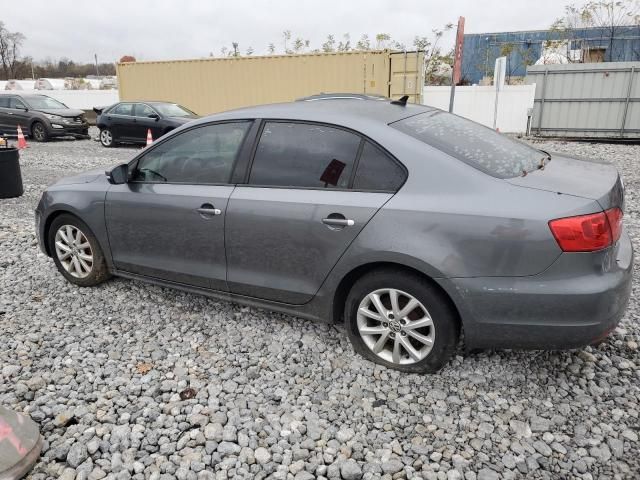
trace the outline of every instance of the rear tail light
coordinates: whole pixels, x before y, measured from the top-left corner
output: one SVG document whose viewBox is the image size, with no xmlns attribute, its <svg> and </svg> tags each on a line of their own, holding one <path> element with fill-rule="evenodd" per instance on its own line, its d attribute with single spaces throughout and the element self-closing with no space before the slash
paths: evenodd
<svg viewBox="0 0 640 480">
<path fill-rule="evenodd" d="M 566 252 L 587 252 L 603 249 L 615 243 L 620 237 L 622 230 L 622 221 L 623 213 L 620 208 L 613 208 L 604 212 L 572 217 L 563 218 L 550 221 L 549 226 L 561 249 Z"/>
</svg>

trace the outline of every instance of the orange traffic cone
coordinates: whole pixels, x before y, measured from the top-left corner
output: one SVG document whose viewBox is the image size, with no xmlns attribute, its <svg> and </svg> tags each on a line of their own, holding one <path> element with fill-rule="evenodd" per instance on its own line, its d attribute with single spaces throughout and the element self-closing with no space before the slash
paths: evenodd
<svg viewBox="0 0 640 480">
<path fill-rule="evenodd" d="M 153 141 L 152 134 L 150 129 L 148 129 L 146 141 L 146 145 L 147 147 L 153 143 Z"/>
<path fill-rule="evenodd" d="M 18 149 L 23 149 L 28 147 L 27 143 L 20 125 L 18 125 L 17 130 L 17 138 L 18 142 L 17 145 Z"/>
</svg>

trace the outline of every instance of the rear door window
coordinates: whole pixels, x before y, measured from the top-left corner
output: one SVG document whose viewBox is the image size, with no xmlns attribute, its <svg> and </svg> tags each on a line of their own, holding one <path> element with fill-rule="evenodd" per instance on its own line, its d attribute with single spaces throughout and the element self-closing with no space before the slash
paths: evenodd
<svg viewBox="0 0 640 480">
<path fill-rule="evenodd" d="M 0 108 L 9 108 L 9 101 L 11 97 L 5 96 L 1 96 L 0 94 Z"/>
<path fill-rule="evenodd" d="M 249 183 L 254 185 L 269 186 L 277 186 L 332 189 L 337 188 L 345 189 L 349 187 L 349 182 L 361 140 L 359 136 L 341 129 L 315 124 L 288 122 L 266 122 L 255 155 L 250 175 Z"/>
<path fill-rule="evenodd" d="M 133 104 L 129 103 L 125 103 L 117 105 L 112 111 L 108 113 L 119 115 L 128 116 L 133 116 Z"/>
<path fill-rule="evenodd" d="M 20 99 L 16 97 L 12 97 L 10 101 L 10 108 L 17 109 L 24 109 L 26 108 L 24 102 Z"/>
<path fill-rule="evenodd" d="M 538 169 L 548 158 L 546 154 L 523 143 L 494 131 L 494 130 L 458 116 L 438 110 L 417 115 L 392 123 L 392 127 L 444 152 L 488 174 L 498 178 L 513 178 Z"/>
<path fill-rule="evenodd" d="M 353 188 L 359 190 L 370 190 L 396 192 L 404 182 L 406 175 L 405 170 L 393 159 L 378 147 L 367 140 L 364 146 L 359 160 L 354 181 Z"/>
</svg>

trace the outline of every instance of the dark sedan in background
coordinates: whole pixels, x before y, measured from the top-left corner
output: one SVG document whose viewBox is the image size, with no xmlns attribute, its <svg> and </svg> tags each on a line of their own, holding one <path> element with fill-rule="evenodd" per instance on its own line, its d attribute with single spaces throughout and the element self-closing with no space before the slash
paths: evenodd
<svg viewBox="0 0 640 480">
<path fill-rule="evenodd" d="M 142 144 L 146 142 L 148 130 L 151 130 L 153 140 L 174 129 L 198 117 L 195 113 L 182 106 L 174 103 L 144 101 L 146 102 L 121 102 L 105 108 L 93 108 L 97 115 L 96 123 L 100 131 L 100 143 L 106 147 L 111 147 L 118 143 L 129 143 Z"/>
<path fill-rule="evenodd" d="M 88 124 L 85 118 L 83 110 L 71 109 L 64 104 L 53 98 L 39 94 L 20 94 L 11 92 L 11 94 L 0 94 L 0 132 L 5 135 L 13 136 L 17 135 L 17 126 L 21 126 L 24 135 L 28 135 L 36 141 L 43 142 L 53 137 L 72 136 L 79 138 L 88 138 Z"/>
</svg>

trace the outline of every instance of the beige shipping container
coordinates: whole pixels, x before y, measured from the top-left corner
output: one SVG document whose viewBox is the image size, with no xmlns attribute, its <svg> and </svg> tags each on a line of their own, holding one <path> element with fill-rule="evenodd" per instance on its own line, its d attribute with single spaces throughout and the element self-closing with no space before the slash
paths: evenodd
<svg viewBox="0 0 640 480">
<path fill-rule="evenodd" d="M 406 94 L 411 102 L 420 103 L 422 95 L 424 52 L 392 52 L 385 50 L 377 51 L 251 57 L 214 58 L 186 60 L 121 63 L 117 66 L 120 99 L 124 101 L 139 100 L 155 100 L 179 103 L 202 115 L 251 105 L 291 101 L 297 98 L 324 92 L 359 93 L 383 95 L 398 98 Z"/>
</svg>

